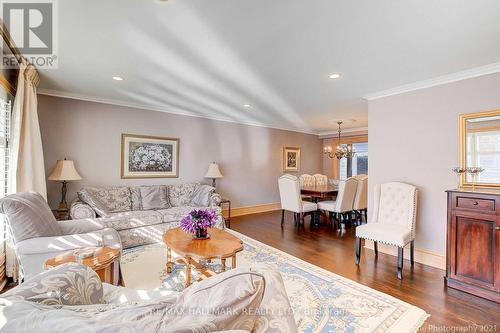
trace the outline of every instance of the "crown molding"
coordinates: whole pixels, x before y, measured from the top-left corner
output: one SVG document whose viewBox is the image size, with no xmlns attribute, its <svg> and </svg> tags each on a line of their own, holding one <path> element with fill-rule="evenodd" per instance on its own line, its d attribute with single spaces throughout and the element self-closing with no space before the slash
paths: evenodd
<svg viewBox="0 0 500 333">
<path fill-rule="evenodd" d="M 342 129 L 341 131 L 342 137 L 354 136 L 359 135 L 364 135 L 368 133 L 368 127 L 359 127 L 357 128 Z M 318 135 L 320 139 L 329 138 L 333 136 L 337 136 L 338 134 L 338 130 L 333 130 L 335 131 L 331 131 L 319 132 Z M 352 134 L 350 135 L 343 135 L 345 134 Z"/>
<path fill-rule="evenodd" d="M 490 64 L 462 71 L 426 80 L 416 82 L 404 85 L 378 92 L 365 95 L 362 98 L 369 101 L 404 93 L 413 91 L 432 87 L 454 82 L 500 72 L 500 62 Z"/>
<path fill-rule="evenodd" d="M 177 115 L 193 117 L 213 120 L 238 124 L 249 126 L 253 126 L 273 129 L 307 134 L 318 135 L 318 133 L 309 129 L 301 129 L 282 127 L 277 127 L 271 126 L 261 123 L 257 123 L 240 121 L 224 118 L 206 116 L 193 114 L 188 112 L 173 111 L 168 109 L 168 107 L 143 104 L 139 103 L 134 103 L 111 99 L 102 98 L 98 97 L 75 93 L 72 93 L 64 91 L 40 88 L 37 90 L 37 94 L 56 97 L 85 101 L 119 106 L 145 110 L 152 111 L 162 112 Z"/>
</svg>

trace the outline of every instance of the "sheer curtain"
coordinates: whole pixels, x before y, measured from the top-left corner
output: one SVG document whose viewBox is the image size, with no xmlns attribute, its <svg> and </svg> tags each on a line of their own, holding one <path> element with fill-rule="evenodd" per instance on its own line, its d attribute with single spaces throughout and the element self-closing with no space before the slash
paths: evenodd
<svg viewBox="0 0 500 333">
<path fill-rule="evenodd" d="M 37 100 L 36 89 L 39 82 L 39 76 L 36 68 L 23 58 L 19 66 L 19 74 L 16 94 L 12 110 L 9 175 L 8 180 L 8 193 L 14 193 L 22 191 L 36 191 L 46 198 L 46 184 L 42 144 L 37 109 Z M 7 276 L 14 276 L 17 271 L 17 262 L 11 246 L 7 245 Z"/>
</svg>

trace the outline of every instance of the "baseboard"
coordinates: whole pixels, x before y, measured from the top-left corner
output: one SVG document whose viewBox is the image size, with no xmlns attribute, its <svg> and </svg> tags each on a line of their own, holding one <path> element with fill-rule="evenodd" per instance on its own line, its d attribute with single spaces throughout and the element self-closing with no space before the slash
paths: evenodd
<svg viewBox="0 0 500 333">
<path fill-rule="evenodd" d="M 446 260 L 445 255 L 435 252 L 424 249 L 419 249 L 415 248 L 415 262 L 416 262 L 437 268 L 445 270 L 446 268 Z M 378 250 L 379 252 L 395 256 L 397 256 L 397 247 L 384 244 L 378 243 Z M 410 250 L 408 244 L 404 250 L 404 258 L 409 260 Z M 365 248 L 373 250 L 373 242 L 366 239 L 365 244 Z"/>
<path fill-rule="evenodd" d="M 273 211 L 281 209 L 281 204 L 279 203 L 269 203 L 271 204 L 266 204 L 251 206 L 240 207 L 234 208 L 231 209 L 231 217 L 235 217 L 240 216 L 252 214 Z M 226 208 L 222 210 L 223 217 L 227 218 L 228 214 L 228 209 Z"/>
</svg>

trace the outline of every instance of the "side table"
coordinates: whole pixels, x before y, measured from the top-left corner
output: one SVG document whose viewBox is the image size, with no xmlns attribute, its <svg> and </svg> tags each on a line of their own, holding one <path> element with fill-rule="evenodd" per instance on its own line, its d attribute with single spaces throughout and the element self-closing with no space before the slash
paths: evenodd
<svg viewBox="0 0 500 333">
<path fill-rule="evenodd" d="M 229 199 L 223 198 L 220 203 L 221 203 L 221 207 L 222 209 L 222 204 L 227 204 L 228 206 L 228 218 L 225 220 L 227 221 L 226 225 L 230 230 L 231 226 L 230 227 L 231 219 L 231 201 Z"/>
<path fill-rule="evenodd" d="M 97 247 L 93 256 L 81 260 L 81 263 L 93 269 L 99 276 L 102 282 L 117 285 L 119 284 L 120 250 L 108 247 Z M 77 258 L 73 255 L 73 251 L 69 251 L 46 260 L 44 266 L 45 269 L 49 269 L 68 262 L 78 262 Z"/>
</svg>

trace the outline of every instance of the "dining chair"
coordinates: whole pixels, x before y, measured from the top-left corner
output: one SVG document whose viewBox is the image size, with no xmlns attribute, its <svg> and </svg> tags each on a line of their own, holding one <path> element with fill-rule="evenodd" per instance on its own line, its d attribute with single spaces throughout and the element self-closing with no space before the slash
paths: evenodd
<svg viewBox="0 0 500 333">
<path fill-rule="evenodd" d="M 409 242 L 410 246 L 410 259 L 412 267 L 414 264 L 414 245 L 418 190 L 415 186 L 399 182 L 390 182 L 375 186 L 374 192 L 374 205 L 372 218 L 370 222 L 356 228 L 356 265 L 359 265 L 361 254 L 361 239 L 366 239 L 374 241 L 374 247 L 375 255 L 378 256 L 378 242 L 398 247 L 398 256 L 397 275 L 399 279 L 402 279 L 403 265 L 403 249 Z"/>
<path fill-rule="evenodd" d="M 314 176 L 307 174 L 302 174 L 299 178 L 300 185 L 301 187 L 306 186 L 315 186 L 315 180 Z M 302 195 L 302 198 L 303 200 L 312 201 L 312 197 L 307 195 Z"/>
<path fill-rule="evenodd" d="M 335 200 L 330 200 L 322 201 L 318 202 L 318 209 L 327 211 L 331 213 L 330 215 L 334 214 L 338 216 L 336 216 L 336 220 L 342 225 L 342 220 L 351 220 L 354 200 L 356 192 L 357 184 L 357 180 L 351 177 L 344 181 L 339 181 L 338 188 L 338 192 L 337 196 Z"/>
<path fill-rule="evenodd" d="M 317 211 L 317 204 L 312 202 L 303 201 L 301 197 L 300 183 L 298 178 L 293 175 L 285 174 L 278 179 L 278 184 L 280 196 L 282 214 L 281 217 L 281 227 L 284 223 L 284 217 L 285 211 L 290 211 L 294 213 L 294 219 L 295 223 L 300 222 L 304 223 L 304 216 L 307 214 L 311 214 L 311 222 L 315 216 L 313 216 Z"/>
<path fill-rule="evenodd" d="M 361 224 L 363 220 L 363 214 L 366 223 L 367 221 L 367 195 L 368 177 L 359 175 L 355 177 L 357 182 L 356 194 L 354 200 L 353 209 L 356 219 L 359 217 Z"/>
<path fill-rule="evenodd" d="M 301 188 L 303 186 L 315 186 L 315 180 L 314 176 L 307 174 L 301 174 L 299 178 Z"/>
<path fill-rule="evenodd" d="M 328 185 L 328 177 L 326 175 L 320 174 L 315 174 L 313 175 L 315 182 L 315 184 L 318 185 Z"/>
</svg>

